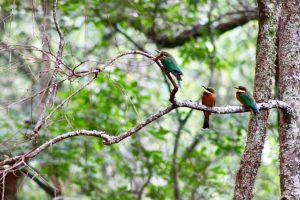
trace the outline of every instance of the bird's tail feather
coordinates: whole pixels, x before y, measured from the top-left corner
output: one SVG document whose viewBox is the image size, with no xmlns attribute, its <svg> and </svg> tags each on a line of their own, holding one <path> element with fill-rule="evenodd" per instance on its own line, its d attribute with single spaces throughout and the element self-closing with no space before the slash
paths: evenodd
<svg viewBox="0 0 300 200">
<path fill-rule="evenodd" d="M 204 121 L 203 128 L 204 129 L 209 129 L 209 121 Z"/>
<path fill-rule="evenodd" d="M 179 89 L 180 87 L 181 92 L 183 92 L 182 85 L 181 86 L 181 81 L 178 79 L 177 78 Z"/>
<path fill-rule="evenodd" d="M 209 129 L 209 115 L 207 115 L 204 113 L 205 118 L 204 119 L 203 129 Z"/>
</svg>

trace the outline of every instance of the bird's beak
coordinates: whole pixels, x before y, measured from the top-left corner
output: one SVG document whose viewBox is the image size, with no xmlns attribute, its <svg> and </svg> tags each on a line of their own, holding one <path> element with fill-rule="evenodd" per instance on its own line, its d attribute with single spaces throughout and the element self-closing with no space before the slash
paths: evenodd
<svg viewBox="0 0 300 200">
<path fill-rule="evenodd" d="M 241 90 L 237 87 L 233 87 L 238 90 L 236 91 L 239 92 L 244 93 L 246 91 Z"/>
<path fill-rule="evenodd" d="M 202 86 L 205 90 L 203 91 L 207 93 L 212 94 L 212 92 L 208 91 L 207 88 L 208 87 Z"/>
</svg>

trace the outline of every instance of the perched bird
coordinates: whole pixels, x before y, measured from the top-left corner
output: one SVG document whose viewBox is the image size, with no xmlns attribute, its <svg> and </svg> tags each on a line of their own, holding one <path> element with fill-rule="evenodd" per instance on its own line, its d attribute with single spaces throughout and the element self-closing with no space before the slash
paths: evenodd
<svg viewBox="0 0 300 200">
<path fill-rule="evenodd" d="M 211 107 L 215 106 L 216 98 L 215 90 L 212 88 L 203 86 L 204 90 L 205 89 L 202 96 L 202 104 L 207 106 Z M 203 129 L 208 129 L 209 127 L 209 117 L 211 113 L 209 112 L 205 112 L 204 110 L 204 120 Z"/>
<path fill-rule="evenodd" d="M 162 54 L 162 58 L 161 56 L 160 60 L 165 69 L 169 72 L 173 74 L 176 78 L 178 82 L 179 87 L 181 88 L 180 80 L 181 81 L 182 81 L 181 76 L 183 76 L 183 74 L 178 64 L 172 55 L 165 51 L 157 51 L 160 52 Z"/>
<path fill-rule="evenodd" d="M 256 124 L 256 126 L 258 126 L 258 122 L 257 113 L 259 112 L 259 108 L 258 108 L 254 98 L 253 97 L 249 91 L 243 86 L 240 86 L 236 87 L 233 88 L 237 89 L 236 93 L 236 97 L 245 107 L 249 108 L 253 111 Z"/>
</svg>

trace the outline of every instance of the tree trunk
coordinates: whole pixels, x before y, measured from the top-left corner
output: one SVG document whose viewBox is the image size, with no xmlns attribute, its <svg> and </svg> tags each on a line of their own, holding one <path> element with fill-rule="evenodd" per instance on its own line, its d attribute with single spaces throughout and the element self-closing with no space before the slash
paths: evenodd
<svg viewBox="0 0 300 200">
<path fill-rule="evenodd" d="M 279 46 L 278 50 L 279 64 L 279 87 L 281 100 L 283 100 L 291 106 L 294 112 L 293 116 L 282 115 L 281 118 L 279 143 L 280 141 L 280 183 L 282 199 L 300 199 L 300 170 L 299 165 L 300 157 L 299 153 L 300 147 L 300 122 L 299 118 L 300 114 L 300 0 L 287 0 L 282 2 L 282 13 L 280 18 L 279 31 Z"/>
<path fill-rule="evenodd" d="M 42 29 L 41 27 L 42 41 L 43 45 L 42 47 L 43 51 L 48 51 L 50 40 L 50 31 L 51 27 L 50 16 L 50 5 L 51 7 L 49 0 L 44 0 L 43 5 L 44 25 Z M 42 57 L 43 61 L 40 70 L 40 91 L 41 91 L 48 87 L 48 85 L 50 77 L 50 61 L 49 57 L 46 53 L 42 53 Z M 39 119 L 44 112 L 46 108 L 48 92 L 48 90 L 46 90 L 40 94 L 40 102 L 38 107 L 36 119 Z"/>
<path fill-rule="evenodd" d="M 21 173 L 18 171 L 15 172 L 11 172 L 6 174 L 5 179 L 5 187 L 3 191 L 2 186 L 0 192 L 1 198 L 3 194 L 2 194 L 4 190 L 4 200 L 16 200 L 17 198 L 18 181 L 21 177 Z"/>
<path fill-rule="evenodd" d="M 275 0 L 258 0 L 259 14 L 259 30 L 257 43 L 256 62 L 254 96 L 257 102 L 265 102 L 270 99 L 272 99 L 273 79 L 274 73 L 274 65 L 276 58 L 276 34 L 278 27 L 279 9 L 280 9 Z M 261 111 L 259 115 L 259 126 L 256 127 L 252 116 L 249 123 L 249 127 L 245 149 L 241 160 L 240 167 L 237 173 L 236 178 L 234 195 L 234 199 L 237 200 L 251 199 L 253 196 L 253 190 L 256 177 L 261 161 L 261 157 L 266 136 L 267 129 L 269 125 L 269 111 Z"/>
<path fill-rule="evenodd" d="M 9 200 L 13 200 L 16 199 L 17 193 L 18 181 L 24 175 L 18 171 L 13 173 L 8 173 L 5 178 L 5 199 Z M 43 13 L 45 21 L 44 22 L 44 29 L 41 29 L 42 36 L 43 50 L 44 51 L 48 51 L 47 47 L 49 42 L 47 37 L 51 27 L 50 20 L 49 15 L 50 17 L 50 4 L 49 0 L 44 0 L 43 5 Z M 44 62 L 42 64 L 40 76 L 40 91 L 47 87 L 49 79 L 49 75 L 50 63 L 48 55 L 46 53 L 42 53 L 42 58 Z M 47 90 L 42 93 L 41 94 L 40 99 L 40 103 L 37 109 L 37 115 L 36 117 L 38 120 L 45 110 L 47 95 L 48 91 Z M 18 176 L 14 176 L 17 172 Z"/>
</svg>

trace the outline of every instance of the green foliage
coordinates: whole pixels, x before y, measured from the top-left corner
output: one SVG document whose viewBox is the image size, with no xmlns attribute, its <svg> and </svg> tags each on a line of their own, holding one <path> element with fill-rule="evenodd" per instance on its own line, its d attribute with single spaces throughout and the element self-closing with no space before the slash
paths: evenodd
<svg viewBox="0 0 300 200">
<path fill-rule="evenodd" d="M 181 129 L 177 154 L 173 155 L 174 142 L 183 119 L 187 116 L 190 110 L 182 108 L 166 115 L 159 120 L 152 123 L 133 136 L 115 145 L 105 146 L 100 139 L 91 137 L 74 137 L 55 144 L 32 160 L 29 164 L 40 172 L 50 184 L 53 176 L 57 177 L 61 183 L 64 196 L 71 199 L 110 199 L 115 200 L 138 199 L 138 194 L 145 183 L 142 199 L 174 199 L 172 171 L 174 167 L 172 160 L 174 155 L 178 170 L 179 189 L 183 199 L 231 199 L 235 176 L 246 139 L 249 113 L 229 115 L 211 115 L 211 128 L 208 132 L 201 129 L 203 117 L 202 112 L 194 111 Z M 140 1 L 105 0 L 80 1 L 76 0 L 63 0 L 59 2 L 58 19 L 65 36 L 64 62 L 72 68 L 85 59 L 90 61 L 78 67 L 78 71 L 101 65 L 119 53 L 138 48 L 129 40 L 132 39 L 152 54 L 161 44 L 154 44 L 146 33 L 158 33 L 175 38 L 180 33 L 196 24 L 204 24 L 208 22 L 208 12 L 211 11 L 212 18 L 216 20 L 225 13 L 235 11 L 233 6 L 241 7 L 236 1 L 212 1 L 214 8 L 210 10 L 210 2 L 206 0 L 165 1 L 155 0 Z M 112 135 L 118 135 L 130 129 L 147 117 L 168 105 L 169 91 L 159 68 L 150 61 L 137 56 L 128 56 L 118 60 L 86 88 L 73 97 L 47 122 L 47 127 L 42 129 L 37 145 L 66 132 L 82 129 L 93 130 L 102 130 Z M 193 38 L 181 46 L 169 50 L 183 69 L 183 85 L 184 91 L 177 94 L 177 100 L 190 99 L 195 101 L 201 97 L 202 85 L 210 85 L 217 89 L 217 106 L 236 105 L 233 86 L 242 85 L 251 88 L 253 84 L 255 49 L 257 28 L 256 21 L 250 23 L 221 35 L 213 31 L 211 36 L 207 30 L 201 37 Z M 43 66 L 42 62 L 30 62 L 29 54 L 40 59 L 41 53 L 19 50 L 1 52 L 0 60 L 1 103 L 0 133 L 1 145 L 0 154 L 16 155 L 28 151 L 33 147 L 24 134 L 34 128 L 24 122 L 29 119 L 35 120 L 38 98 L 9 106 L 8 104 L 29 96 L 38 91 L 40 78 L 38 76 Z M 26 2 L 17 1 L 13 4 L 9 1 L 1 1 L 1 20 L 13 10 L 13 15 L 1 23 L 0 29 L 3 42 L 13 41 L 14 44 L 41 46 L 40 32 L 43 28 L 44 18 L 42 14 L 42 5 L 35 1 L 37 10 L 34 17 Z M 255 199 L 274 198 L 279 192 L 277 157 L 276 140 L 276 134 L 271 134 L 270 141 L 262 167 L 259 172 Z M 54 100 L 47 108 L 47 113 L 87 82 L 90 77 L 83 77 L 71 82 L 66 81 L 59 88 Z M 29 180 L 21 183 L 19 197 L 25 196 L 29 199 L 45 199 L 47 194 L 34 192 L 43 190 Z M 57 50 L 58 37 L 51 24 L 50 41 L 51 50 L 54 54 Z M 271 132 L 278 127 L 275 116 L 271 122 Z M 273 187 L 274 176 L 278 184 Z M 115 27 L 119 27 L 124 33 L 118 32 Z"/>
</svg>

